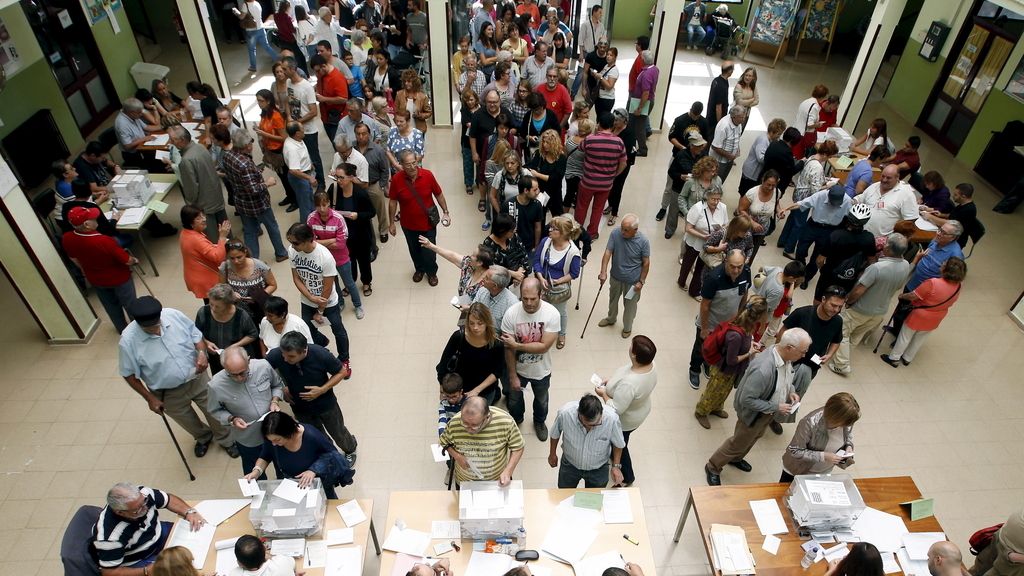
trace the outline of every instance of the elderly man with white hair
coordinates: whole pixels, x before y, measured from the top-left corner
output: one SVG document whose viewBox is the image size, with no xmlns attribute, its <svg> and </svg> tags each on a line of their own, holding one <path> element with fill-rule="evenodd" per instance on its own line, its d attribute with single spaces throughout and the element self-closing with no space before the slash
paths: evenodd
<svg viewBox="0 0 1024 576">
<path fill-rule="evenodd" d="M 630 338 L 639 300 L 650 269 L 650 241 L 639 229 L 639 217 L 632 213 L 624 216 L 619 227 L 611 232 L 602 260 L 599 279 L 602 284 L 609 277 L 608 269 L 611 264 L 609 304 L 607 316 L 598 323 L 599 327 L 614 326 L 618 315 L 618 304 L 621 297 L 623 304 L 623 328 L 621 334 L 622 338 Z"/>
<path fill-rule="evenodd" d="M 643 61 L 643 66 L 636 80 L 634 88 L 630 92 L 629 104 L 627 108 L 631 115 L 630 124 L 637 139 L 637 156 L 646 157 L 648 152 L 646 140 L 648 118 L 655 99 L 655 90 L 658 82 L 660 70 L 654 64 L 654 53 L 650 50 L 643 50 L 640 55 Z"/>
<path fill-rule="evenodd" d="M 181 157 L 178 170 L 182 196 L 186 203 L 199 208 L 207 217 L 206 236 L 216 243 L 219 235 L 218 228 L 219 224 L 228 219 L 221 182 L 216 165 L 207 149 L 193 142 L 189 131 L 179 125 L 168 127 L 169 143 L 180 151 Z"/>
<path fill-rule="evenodd" d="M 160 490 L 119 481 L 107 493 L 107 504 L 101 511 L 93 532 L 93 542 L 102 576 L 148 576 L 149 568 L 166 544 L 172 523 L 159 521 L 158 509 L 167 509 L 188 521 L 193 531 L 199 530 L 206 522 L 202 515 L 177 496 Z"/>
<path fill-rule="evenodd" d="M 748 473 L 753 467 L 744 459 L 757 441 L 764 434 L 770 423 L 779 420 L 791 420 L 794 416 L 798 405 L 809 384 L 809 379 L 795 380 L 793 363 L 803 357 L 811 343 L 811 336 L 802 328 L 793 328 L 784 332 L 776 345 L 770 347 L 759 353 L 749 364 L 738 385 L 734 400 L 737 417 L 734 434 L 723 443 L 710 458 L 705 467 L 707 483 L 712 486 L 721 485 L 721 474 L 726 463 Z"/>
<path fill-rule="evenodd" d="M 139 147 L 155 138 L 151 133 L 161 131 L 162 127 L 158 125 L 147 125 L 143 119 L 144 105 L 138 98 L 127 98 L 122 103 L 122 109 L 115 118 L 114 127 L 125 166 L 134 166 L 142 168 L 149 168 L 150 160 L 144 157 Z"/>
<path fill-rule="evenodd" d="M 508 288 L 512 281 L 512 276 L 507 268 L 500 265 L 492 264 L 487 270 L 484 277 L 481 281 L 481 286 L 485 290 L 477 290 L 473 301 L 484 304 L 490 310 L 495 330 L 500 330 L 502 321 L 506 311 L 520 300 Z M 463 308 L 468 311 L 468 305 Z"/>
<path fill-rule="evenodd" d="M 252 157 L 253 138 L 246 130 L 238 130 L 231 135 L 232 145 L 222 153 L 222 165 L 225 177 L 235 191 L 234 201 L 236 210 L 241 218 L 243 229 L 243 238 L 253 258 L 260 259 L 259 231 L 261 226 L 265 226 L 270 240 L 273 246 L 277 263 L 288 259 L 288 252 L 282 240 L 278 223 L 273 211 L 268 187 L 277 183 L 274 177 L 264 179 L 263 171 L 254 161 Z"/>
<path fill-rule="evenodd" d="M 469 53 L 463 59 L 462 63 L 464 69 L 459 76 L 457 82 L 457 87 L 460 93 L 465 91 L 468 88 L 482 98 L 487 82 L 486 75 L 478 67 L 478 57 L 473 53 Z"/>
<path fill-rule="evenodd" d="M 710 147 L 709 156 L 718 163 L 718 176 L 725 182 L 736 160 L 741 155 L 740 142 L 743 131 L 743 123 L 747 115 L 747 109 L 740 105 L 733 105 L 729 110 L 728 116 L 719 120 L 714 129 L 714 135 Z"/>
</svg>

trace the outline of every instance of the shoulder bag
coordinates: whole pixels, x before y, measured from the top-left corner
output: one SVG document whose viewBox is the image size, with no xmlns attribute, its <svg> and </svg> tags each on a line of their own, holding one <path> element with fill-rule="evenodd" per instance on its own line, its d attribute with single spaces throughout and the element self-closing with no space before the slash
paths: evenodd
<svg viewBox="0 0 1024 576">
<path fill-rule="evenodd" d="M 461 352 L 461 346 L 465 339 L 465 335 L 463 331 L 459 330 L 460 339 L 453 354 L 447 359 L 445 366 L 446 373 L 457 373 Z"/>
<path fill-rule="evenodd" d="M 714 268 L 723 263 L 725 259 L 725 252 L 709 253 L 707 250 L 707 243 L 706 241 L 699 255 L 701 260 L 703 261 L 708 269 Z M 712 226 L 706 209 L 705 207 L 704 212 L 706 222 L 708 223 L 709 235 L 713 233 Z"/>
<path fill-rule="evenodd" d="M 419 207 L 424 211 L 426 215 L 431 228 L 436 228 L 441 219 L 440 213 L 432 199 L 430 208 L 427 208 L 423 201 L 419 196 L 414 186 L 413 180 L 406 175 L 406 180 L 410 190 L 410 194 Z"/>
<path fill-rule="evenodd" d="M 910 313 L 917 309 L 926 309 L 939 307 L 947 303 L 957 296 L 963 284 L 957 286 L 957 289 L 951 295 L 941 302 L 932 305 L 922 306 L 914 306 L 911 301 L 899 300 L 892 316 L 892 334 L 898 335 Z"/>
<path fill-rule="evenodd" d="M 248 30 L 253 30 L 257 28 L 257 24 L 255 19 L 248 6 L 248 2 L 245 3 L 246 12 L 245 16 L 242 18 L 241 25 L 243 29 Z"/>
<path fill-rule="evenodd" d="M 549 237 L 546 239 L 547 245 L 544 254 L 544 275 L 549 285 L 549 289 L 544 294 L 543 299 L 552 304 L 556 304 L 568 301 L 571 297 L 572 293 L 571 286 L 571 281 L 558 284 L 554 284 L 549 273 L 550 261 L 550 254 L 553 244 Z M 574 246 L 570 240 L 568 250 L 563 261 L 563 276 L 569 276 L 572 258 L 575 255 L 573 250 Z"/>
</svg>

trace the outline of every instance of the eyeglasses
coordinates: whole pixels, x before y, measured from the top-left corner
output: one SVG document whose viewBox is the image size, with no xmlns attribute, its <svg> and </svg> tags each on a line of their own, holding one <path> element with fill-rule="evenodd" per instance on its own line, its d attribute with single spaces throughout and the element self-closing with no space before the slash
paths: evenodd
<svg viewBox="0 0 1024 576">
<path fill-rule="evenodd" d="M 234 378 L 247 378 L 250 372 L 248 368 L 240 372 L 235 373 L 226 371 L 228 376 Z"/>
</svg>

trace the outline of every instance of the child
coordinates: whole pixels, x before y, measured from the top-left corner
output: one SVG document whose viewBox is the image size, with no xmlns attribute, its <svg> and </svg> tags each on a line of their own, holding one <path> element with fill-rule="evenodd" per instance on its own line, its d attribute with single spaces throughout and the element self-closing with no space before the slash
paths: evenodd
<svg viewBox="0 0 1024 576">
<path fill-rule="evenodd" d="M 362 320 L 365 315 L 359 293 L 356 289 L 352 274 L 352 265 L 347 243 L 348 229 L 342 215 L 331 207 L 329 195 L 325 192 L 317 192 L 314 196 L 314 202 L 316 209 L 309 216 L 306 223 L 312 228 L 316 238 L 316 242 L 327 248 L 334 257 L 338 273 L 346 287 L 341 296 L 350 296 L 354 305 L 356 318 Z M 340 177 L 345 177 L 341 170 L 337 170 L 336 174 Z M 343 300 L 340 301 L 343 309 Z"/>
<path fill-rule="evenodd" d="M 461 376 L 455 373 L 449 373 L 440 378 L 440 401 L 438 411 L 438 435 L 440 436 L 445 430 L 450 419 L 460 412 L 465 397 L 463 391 L 463 382 Z"/>
<path fill-rule="evenodd" d="M 365 103 L 365 98 L 363 90 L 363 70 L 362 66 L 355 66 L 354 59 L 352 52 L 344 52 L 343 60 L 350 70 L 353 78 L 349 83 L 349 88 L 350 96 L 362 99 Z"/>
</svg>

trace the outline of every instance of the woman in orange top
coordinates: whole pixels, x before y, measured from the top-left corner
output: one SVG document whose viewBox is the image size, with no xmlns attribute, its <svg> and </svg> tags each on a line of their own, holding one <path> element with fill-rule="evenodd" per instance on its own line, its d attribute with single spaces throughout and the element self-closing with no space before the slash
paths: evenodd
<svg viewBox="0 0 1024 576">
<path fill-rule="evenodd" d="M 882 360 L 891 366 L 898 367 L 901 362 L 905 367 L 911 363 L 927 336 L 938 327 L 960 295 L 960 290 L 967 271 L 966 262 L 962 259 L 954 256 L 947 259 L 940 269 L 940 277 L 926 280 L 914 290 L 900 295 L 898 300 L 912 302 L 914 307 L 905 320 L 891 351 L 881 355 Z"/>
<path fill-rule="evenodd" d="M 230 220 L 226 220 L 218 226 L 219 238 L 217 244 L 213 244 L 205 235 L 206 217 L 200 209 L 190 205 L 184 205 L 181 210 L 182 230 L 180 236 L 180 245 L 183 261 L 183 271 L 186 288 L 197 297 L 206 301 L 208 290 L 219 282 L 218 270 L 226 257 L 225 245 L 231 228 Z"/>
<path fill-rule="evenodd" d="M 287 212 L 296 211 L 298 207 L 294 192 L 287 177 L 288 171 L 283 155 L 284 142 L 287 137 L 285 129 L 286 121 L 279 109 L 273 91 L 262 89 L 256 93 L 256 101 L 260 109 L 260 118 L 258 126 L 255 131 L 258 136 L 263 157 L 264 163 L 272 168 L 277 175 L 285 190 L 285 199 L 278 205 L 289 206 Z"/>
</svg>

